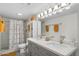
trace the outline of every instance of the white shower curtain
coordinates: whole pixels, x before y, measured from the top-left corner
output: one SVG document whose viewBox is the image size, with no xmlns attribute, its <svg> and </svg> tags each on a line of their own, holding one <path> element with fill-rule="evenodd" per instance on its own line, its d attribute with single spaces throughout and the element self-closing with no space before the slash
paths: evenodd
<svg viewBox="0 0 79 59">
<path fill-rule="evenodd" d="M 10 25 L 9 38 L 9 49 L 17 49 L 19 44 L 23 43 L 24 42 L 24 38 L 23 25 L 23 21 L 18 20 L 20 21 L 16 20 L 10 20 Z"/>
</svg>

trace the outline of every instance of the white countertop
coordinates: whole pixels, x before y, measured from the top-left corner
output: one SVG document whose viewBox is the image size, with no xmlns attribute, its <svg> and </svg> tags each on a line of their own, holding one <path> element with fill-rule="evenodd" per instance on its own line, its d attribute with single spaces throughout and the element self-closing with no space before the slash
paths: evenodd
<svg viewBox="0 0 79 59">
<path fill-rule="evenodd" d="M 72 54 L 77 48 L 73 46 L 66 44 L 61 44 L 55 41 L 45 41 L 42 39 L 37 39 L 29 38 L 27 39 L 43 47 L 56 54 L 62 56 L 67 56 Z"/>
</svg>

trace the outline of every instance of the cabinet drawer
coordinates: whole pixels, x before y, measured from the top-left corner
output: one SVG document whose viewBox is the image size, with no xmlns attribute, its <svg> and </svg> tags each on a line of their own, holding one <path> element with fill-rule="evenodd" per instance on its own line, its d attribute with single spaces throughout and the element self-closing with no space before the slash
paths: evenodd
<svg viewBox="0 0 79 59">
<path fill-rule="evenodd" d="M 38 45 L 39 49 L 38 49 L 40 56 L 58 56 L 58 55 L 48 50 L 43 47 Z"/>
</svg>

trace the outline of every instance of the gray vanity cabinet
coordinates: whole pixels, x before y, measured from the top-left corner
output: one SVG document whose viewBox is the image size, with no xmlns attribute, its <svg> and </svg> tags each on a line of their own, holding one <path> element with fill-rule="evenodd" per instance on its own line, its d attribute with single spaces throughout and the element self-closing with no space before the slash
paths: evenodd
<svg viewBox="0 0 79 59">
<path fill-rule="evenodd" d="M 27 43 L 29 43 L 28 46 L 29 55 L 32 56 L 38 56 L 38 49 L 39 49 L 35 44 L 30 41 Z"/>
<path fill-rule="evenodd" d="M 41 46 L 34 43 L 30 41 L 28 41 L 29 44 L 28 45 L 29 55 L 32 56 L 58 56 L 56 54 L 48 50 Z"/>
</svg>

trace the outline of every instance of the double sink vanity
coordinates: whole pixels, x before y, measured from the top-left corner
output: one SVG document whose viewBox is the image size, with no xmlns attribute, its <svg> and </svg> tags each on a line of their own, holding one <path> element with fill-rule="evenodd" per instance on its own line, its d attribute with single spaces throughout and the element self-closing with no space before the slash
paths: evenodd
<svg viewBox="0 0 79 59">
<path fill-rule="evenodd" d="M 52 40 L 48 39 L 50 38 L 43 39 L 45 38 L 36 38 L 38 39 L 34 38 L 27 38 L 28 42 L 28 44 L 24 45 L 26 44 L 23 44 L 19 45 L 20 51 L 21 49 L 20 54 L 22 50 L 22 53 L 28 54 L 28 56 L 75 56 L 75 55 L 77 48 L 76 46 L 68 44 L 63 42 L 63 40 L 58 41 Z M 9 49 L 11 50 L 6 50 L 0 51 L 0 56 L 16 56 L 17 54 L 16 53 L 16 49 Z M 26 50 L 26 45 L 27 47 L 27 52 L 24 51 L 23 53 L 23 50 Z"/>
<path fill-rule="evenodd" d="M 71 55 L 71 56 L 75 55 L 75 50 L 76 52 L 77 47 L 64 43 L 59 42 L 51 40 L 47 41 L 46 40 L 41 38 L 39 39 L 32 38 L 28 38 L 28 47 L 29 55 L 32 56 L 67 56 Z"/>
</svg>

